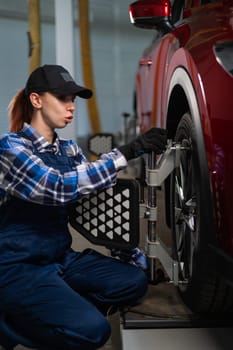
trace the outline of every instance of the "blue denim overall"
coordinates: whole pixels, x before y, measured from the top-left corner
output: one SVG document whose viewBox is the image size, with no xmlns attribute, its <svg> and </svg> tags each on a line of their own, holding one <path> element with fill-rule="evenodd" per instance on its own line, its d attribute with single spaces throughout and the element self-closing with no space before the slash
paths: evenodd
<svg viewBox="0 0 233 350">
<path fill-rule="evenodd" d="M 145 294 L 147 287 L 147 282 L 145 274 L 140 268 L 103 255 L 93 250 L 89 249 L 82 252 L 74 252 L 71 248 L 72 239 L 68 227 L 68 206 L 44 206 L 31 203 L 12 197 L 8 203 L 0 208 L 0 309 L 7 313 L 14 327 L 23 335 L 40 344 L 39 349 L 57 349 L 93 350 L 102 346 L 110 336 L 110 325 L 104 316 L 109 308 L 122 306 L 133 303 Z M 57 169 L 62 173 L 72 170 L 72 158 L 67 156 L 65 150 L 61 148 L 61 154 L 44 153 L 36 154 L 42 159 L 46 165 Z"/>
</svg>

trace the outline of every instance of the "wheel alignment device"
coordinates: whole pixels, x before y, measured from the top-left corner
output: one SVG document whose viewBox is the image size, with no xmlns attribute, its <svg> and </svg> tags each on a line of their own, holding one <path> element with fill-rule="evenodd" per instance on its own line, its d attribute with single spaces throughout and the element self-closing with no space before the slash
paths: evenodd
<svg viewBox="0 0 233 350">
<path fill-rule="evenodd" d="M 156 259 L 158 259 L 166 272 L 171 282 L 177 286 L 179 283 L 178 269 L 179 271 L 178 262 L 174 259 L 173 259 L 167 248 L 160 238 L 156 231 L 157 213 L 157 201 L 156 194 L 157 188 L 161 186 L 168 176 L 172 173 L 174 169 L 180 166 L 181 152 L 189 149 L 178 143 L 173 143 L 172 140 L 168 140 L 168 144 L 165 152 L 158 157 L 157 157 L 154 151 L 147 155 L 145 178 L 147 190 L 147 201 L 141 198 L 139 214 L 140 218 L 147 219 L 148 227 L 146 241 L 145 252 L 149 260 L 149 279 L 152 284 L 157 283 L 156 268 Z M 110 152 L 114 145 L 114 136 L 111 134 L 97 133 L 90 137 L 88 141 L 88 148 L 91 153 L 97 156 L 103 153 Z M 104 240 L 99 244 L 99 238 L 94 242 L 97 244 L 108 246 Z M 73 221 L 73 227 L 80 230 L 80 227 Z M 88 240 L 90 238 L 87 233 L 80 231 Z M 123 241 L 120 245 L 122 249 L 127 249 L 127 246 L 124 247 L 125 243 Z M 112 247 L 117 243 L 111 242 Z M 135 218 L 135 214 L 131 218 Z"/>
<path fill-rule="evenodd" d="M 178 272 L 178 262 L 172 258 L 166 246 L 165 246 L 156 232 L 157 212 L 157 198 L 156 194 L 157 188 L 161 186 L 166 178 L 172 173 L 172 171 L 180 165 L 180 159 L 182 150 L 187 149 L 179 144 L 173 144 L 170 139 L 166 150 L 157 160 L 154 152 L 149 154 L 147 159 L 145 180 L 148 188 L 147 203 L 140 204 L 140 217 L 148 219 L 148 228 L 146 244 L 146 254 L 149 260 L 149 278 L 151 283 L 156 283 L 156 258 L 160 261 L 170 280 L 174 285 L 178 285 L 179 281 Z"/>
</svg>

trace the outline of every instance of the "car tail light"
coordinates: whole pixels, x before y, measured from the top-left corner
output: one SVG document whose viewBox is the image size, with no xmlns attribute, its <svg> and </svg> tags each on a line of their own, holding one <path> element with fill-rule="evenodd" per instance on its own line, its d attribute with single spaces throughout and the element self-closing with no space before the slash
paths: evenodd
<svg viewBox="0 0 233 350">
<path fill-rule="evenodd" d="M 230 42 L 219 43 L 215 44 L 214 49 L 215 55 L 219 64 L 223 67 L 224 70 L 228 72 L 232 77 L 233 75 L 233 43 L 232 41 Z"/>
<path fill-rule="evenodd" d="M 142 1 L 136 1 L 129 6 L 129 15 L 131 23 L 137 26 L 152 28 L 162 21 L 166 20 L 166 21 L 170 19 L 171 15 L 171 6 L 169 0 L 146 0 Z"/>
</svg>

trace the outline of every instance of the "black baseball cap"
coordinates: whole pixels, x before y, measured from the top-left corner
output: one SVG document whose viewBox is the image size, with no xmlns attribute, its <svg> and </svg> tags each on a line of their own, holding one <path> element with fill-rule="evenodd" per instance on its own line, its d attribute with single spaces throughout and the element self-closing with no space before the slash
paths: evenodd
<svg viewBox="0 0 233 350">
<path fill-rule="evenodd" d="M 73 94 L 86 99 L 90 98 L 92 95 L 92 91 L 82 86 L 77 85 L 73 78 L 71 76 L 69 72 L 63 67 L 59 65 L 43 65 L 43 66 L 36 68 L 30 75 L 27 81 L 25 88 L 25 93 L 28 97 L 32 92 L 48 92 L 53 93 L 59 95 L 68 95 Z"/>
</svg>

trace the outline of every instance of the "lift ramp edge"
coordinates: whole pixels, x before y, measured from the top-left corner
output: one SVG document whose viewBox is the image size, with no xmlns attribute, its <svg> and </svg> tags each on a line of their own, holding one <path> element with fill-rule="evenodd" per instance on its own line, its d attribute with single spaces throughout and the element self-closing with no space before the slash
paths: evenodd
<svg viewBox="0 0 233 350">
<path fill-rule="evenodd" d="M 186 319 L 164 318 L 149 317 L 142 319 L 138 318 L 130 318 L 130 315 L 124 314 L 120 317 L 122 317 L 122 323 L 123 329 L 155 329 L 178 328 L 220 328 L 227 327 L 232 328 L 233 324 L 232 319 L 217 319 L 205 318 L 189 319 L 191 320 Z"/>
<path fill-rule="evenodd" d="M 163 282 L 156 285 L 150 285 L 147 294 L 140 304 L 134 306 L 124 310 L 121 313 L 122 329 L 145 329 L 178 328 L 199 328 L 232 327 L 233 323 L 232 314 L 214 314 L 196 315 L 183 303 L 175 286 L 169 283 Z"/>
</svg>

